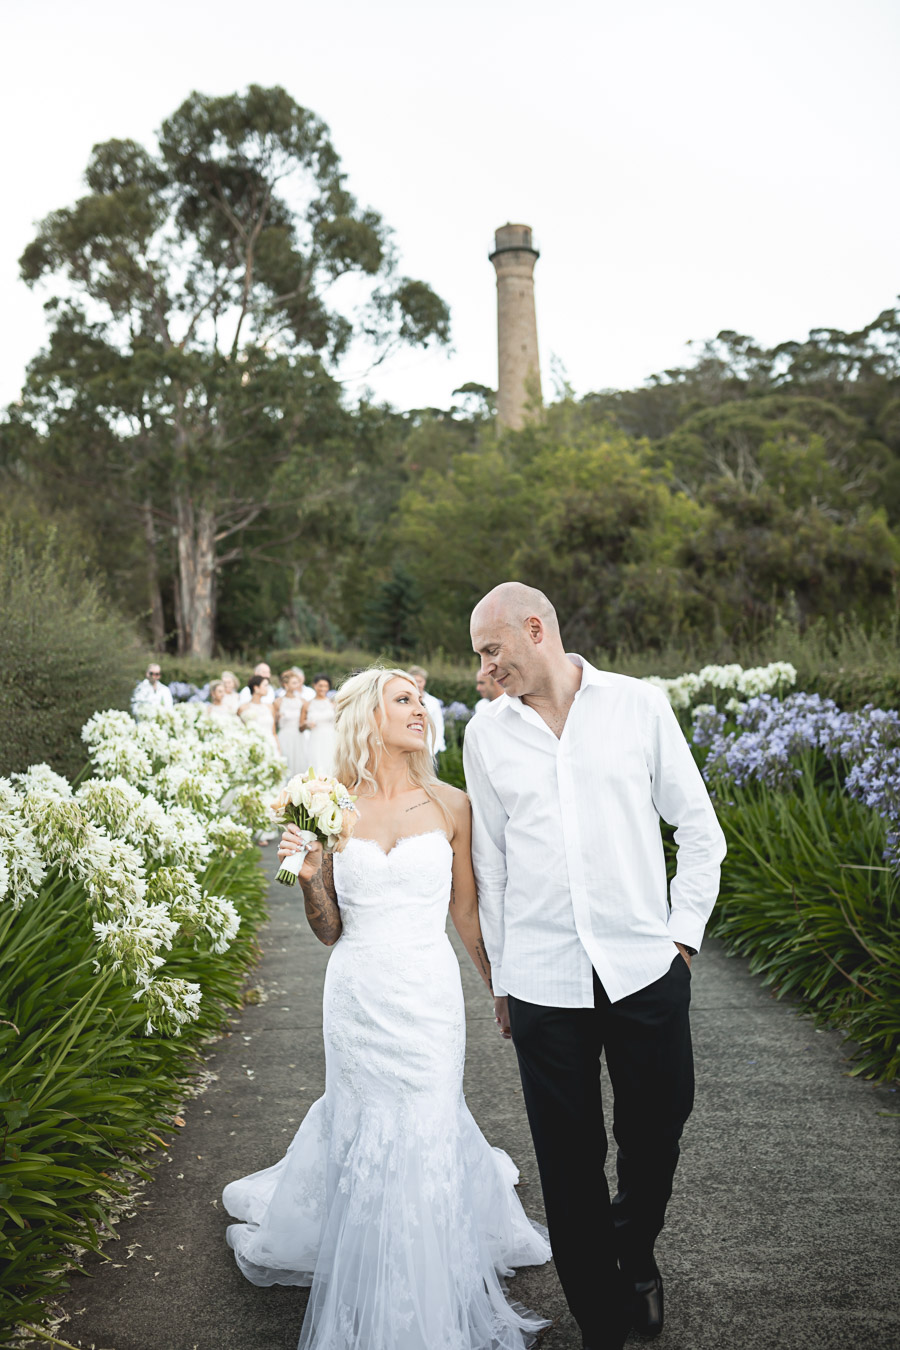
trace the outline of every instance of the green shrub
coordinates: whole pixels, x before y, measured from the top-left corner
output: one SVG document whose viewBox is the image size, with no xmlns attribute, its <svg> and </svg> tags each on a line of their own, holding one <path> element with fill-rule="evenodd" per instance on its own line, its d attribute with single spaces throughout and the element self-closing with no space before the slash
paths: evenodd
<svg viewBox="0 0 900 1350">
<path fill-rule="evenodd" d="M 195 950 L 188 937 L 180 937 L 166 959 L 164 975 L 199 981 L 202 992 L 199 1020 L 185 1025 L 180 1037 L 145 1036 L 146 1009 L 134 1000 L 134 989 L 109 972 L 94 973 L 96 946 L 82 885 L 51 878 L 38 897 L 18 911 L 6 907 L 0 925 L 0 1337 L 19 1323 L 41 1321 L 44 1301 L 61 1285 L 72 1260 L 67 1243 L 96 1250 L 114 1223 L 115 1198 L 128 1192 L 136 1177 L 146 1174 L 149 1154 L 173 1128 L 173 1115 L 184 1092 L 184 1076 L 197 1061 L 200 1043 L 222 1027 L 225 1007 L 239 1006 L 243 975 L 255 956 L 255 933 L 264 915 L 264 882 L 255 848 L 232 858 L 215 859 L 199 878 L 202 885 L 230 898 L 241 913 L 241 929 L 225 955 Z"/>
<path fill-rule="evenodd" d="M 141 652 L 132 626 L 110 610 L 80 557 L 70 547 L 59 543 L 53 529 L 40 538 L 17 529 L 10 521 L 0 523 L 0 725 L 0 776 L 26 769 L 30 763 L 46 761 L 58 772 L 75 777 L 86 760 L 80 737 L 81 726 L 98 707 L 126 708 L 134 686 L 136 669 L 143 675 Z"/>
<path fill-rule="evenodd" d="M 777 791 L 760 784 L 728 788 L 727 799 L 715 803 L 728 845 L 720 896 L 708 928 L 734 951 L 750 958 L 750 969 L 777 993 L 798 998 L 820 1024 L 840 1027 L 857 1045 L 854 1073 L 891 1082 L 900 1075 L 900 880 L 883 862 L 887 826 L 876 812 L 848 796 L 834 772 L 808 757 L 793 791 Z"/>
</svg>

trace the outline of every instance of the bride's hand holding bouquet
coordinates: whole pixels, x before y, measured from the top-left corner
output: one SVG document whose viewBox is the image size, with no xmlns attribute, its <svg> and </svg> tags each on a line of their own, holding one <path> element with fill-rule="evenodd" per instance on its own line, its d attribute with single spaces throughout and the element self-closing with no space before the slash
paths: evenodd
<svg viewBox="0 0 900 1350">
<path fill-rule="evenodd" d="M 299 876 L 309 881 L 321 867 L 323 852 L 339 852 L 350 838 L 357 817 L 355 799 L 344 785 L 333 778 L 317 776 L 312 766 L 306 774 L 293 777 L 272 804 L 271 808 L 277 822 L 286 827 L 278 851 L 282 865 L 275 878 L 284 884 L 293 885 Z"/>
</svg>

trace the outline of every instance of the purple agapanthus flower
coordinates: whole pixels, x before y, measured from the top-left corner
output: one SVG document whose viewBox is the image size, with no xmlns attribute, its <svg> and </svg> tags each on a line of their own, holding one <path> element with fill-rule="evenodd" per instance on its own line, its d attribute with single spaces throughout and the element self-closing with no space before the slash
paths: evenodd
<svg viewBox="0 0 900 1350">
<path fill-rule="evenodd" d="M 856 712 L 842 712 L 834 702 L 815 694 L 795 693 L 781 700 L 766 693 L 750 700 L 736 714 L 736 730 L 725 732 L 722 715 L 701 715 L 695 722 L 694 743 L 710 749 L 703 772 L 708 782 L 723 787 L 730 783 L 740 786 L 755 781 L 777 788 L 788 788 L 804 771 L 798 760 L 804 752 L 819 752 L 838 764 L 847 793 L 879 813 L 889 826 L 886 860 L 900 871 L 900 712 L 867 706 Z"/>
</svg>

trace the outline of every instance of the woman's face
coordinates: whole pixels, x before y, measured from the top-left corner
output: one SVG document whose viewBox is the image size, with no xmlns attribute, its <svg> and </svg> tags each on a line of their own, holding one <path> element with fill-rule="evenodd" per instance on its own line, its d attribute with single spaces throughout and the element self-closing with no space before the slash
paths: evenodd
<svg viewBox="0 0 900 1350">
<path fill-rule="evenodd" d="M 384 711 L 376 708 L 375 717 L 386 752 L 402 754 L 421 750 L 426 743 L 426 714 L 415 682 L 396 676 L 384 688 Z"/>
<path fill-rule="evenodd" d="M 254 690 L 253 698 L 257 700 L 262 700 L 268 692 L 269 688 L 269 679 L 265 677 L 262 677 L 260 685 Z"/>
<path fill-rule="evenodd" d="M 232 677 L 228 677 L 222 680 L 224 693 L 229 694 L 235 692 L 237 685 L 236 680 Z"/>
<path fill-rule="evenodd" d="M 221 704 L 225 693 L 224 686 L 220 683 L 212 688 L 210 695 L 210 700 L 213 705 L 217 705 Z"/>
<path fill-rule="evenodd" d="M 294 696 L 299 692 L 300 686 L 299 676 L 294 675 L 289 675 L 284 682 L 285 693 L 289 696 Z"/>
<path fill-rule="evenodd" d="M 327 697 L 330 686 L 330 682 L 326 679 L 316 680 L 313 686 L 317 697 L 321 699 Z"/>
</svg>

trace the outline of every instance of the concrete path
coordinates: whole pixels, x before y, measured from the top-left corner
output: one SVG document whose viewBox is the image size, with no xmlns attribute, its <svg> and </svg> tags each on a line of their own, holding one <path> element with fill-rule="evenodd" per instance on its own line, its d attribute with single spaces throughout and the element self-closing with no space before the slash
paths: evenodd
<svg viewBox="0 0 900 1350">
<path fill-rule="evenodd" d="M 657 1249 L 667 1292 L 667 1323 L 659 1350 L 900 1350 L 898 1117 L 900 1094 L 849 1079 L 840 1036 L 815 1032 L 809 1020 L 770 998 L 745 967 L 711 941 L 694 964 L 693 1020 L 698 1076 L 697 1106 L 689 1124 L 668 1223 Z M 265 959 L 252 980 L 266 1000 L 245 1010 L 229 1036 L 210 1048 L 207 1066 L 218 1078 L 184 1110 L 185 1123 L 139 1203 L 136 1218 L 124 1221 L 106 1262 L 91 1258 L 63 1302 L 70 1319 L 56 1333 L 63 1341 L 94 1350 L 295 1350 L 306 1301 L 305 1290 L 253 1287 L 240 1275 L 222 1237 L 226 1221 L 219 1198 L 224 1182 L 275 1161 L 325 1082 L 320 1010 L 327 951 L 310 935 L 295 891 L 272 885 L 270 921 L 262 936 Z M 533 1218 L 543 1218 L 540 1190 L 512 1047 L 499 1039 L 482 985 L 467 964 L 462 972 L 469 1007 L 467 1090 L 469 1105 L 489 1140 L 505 1148 L 522 1168 L 522 1201 Z M 554 1320 L 540 1350 L 581 1350 L 552 1266 L 523 1272 L 512 1284 L 513 1296 Z"/>
</svg>

